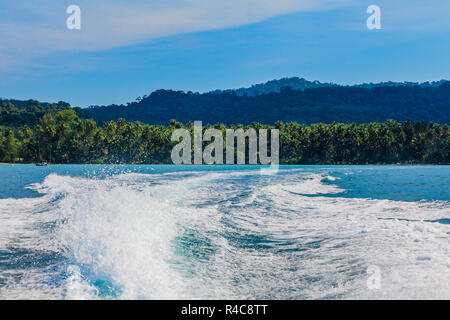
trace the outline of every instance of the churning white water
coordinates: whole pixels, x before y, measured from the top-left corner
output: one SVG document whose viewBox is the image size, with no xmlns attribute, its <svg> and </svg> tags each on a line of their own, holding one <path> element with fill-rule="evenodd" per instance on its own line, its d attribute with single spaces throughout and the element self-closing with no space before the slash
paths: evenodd
<svg viewBox="0 0 450 320">
<path fill-rule="evenodd" d="M 444 221 L 450 217 L 450 202 L 443 200 L 406 201 L 345 196 L 346 189 L 339 184 L 340 178 L 332 173 L 303 169 L 287 169 L 274 176 L 261 176 L 258 170 L 244 171 L 219 171 L 173 172 L 156 174 L 124 173 L 101 178 L 50 174 L 41 182 L 29 186 L 41 194 L 39 198 L 0 199 L 0 298 L 95 299 L 309 299 L 450 298 L 450 225 Z M 368 269 L 375 266 L 380 273 L 379 288 L 368 288 Z"/>
</svg>

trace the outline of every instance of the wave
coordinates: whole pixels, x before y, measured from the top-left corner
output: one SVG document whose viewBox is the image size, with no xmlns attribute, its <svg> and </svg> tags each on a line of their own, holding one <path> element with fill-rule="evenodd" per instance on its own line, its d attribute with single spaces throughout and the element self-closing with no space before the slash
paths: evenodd
<svg viewBox="0 0 450 320">
<path fill-rule="evenodd" d="M 83 178 L 50 174 L 43 182 L 30 187 L 42 194 L 40 198 L 0 200 L 0 263 L 10 264 L 6 271 L 0 271 L 0 298 L 99 299 L 231 299 L 404 298 L 450 298 L 450 288 L 447 275 L 450 267 L 449 225 L 431 222 L 448 218 L 450 203 L 443 201 L 406 202 L 342 197 L 345 191 L 335 184 L 338 178 L 326 173 L 312 173 L 305 170 L 284 170 L 274 176 L 260 176 L 257 171 L 187 172 L 160 174 L 123 173 L 101 178 Z M 382 269 L 382 290 L 372 291 L 367 289 L 367 268 L 374 265 Z"/>
</svg>

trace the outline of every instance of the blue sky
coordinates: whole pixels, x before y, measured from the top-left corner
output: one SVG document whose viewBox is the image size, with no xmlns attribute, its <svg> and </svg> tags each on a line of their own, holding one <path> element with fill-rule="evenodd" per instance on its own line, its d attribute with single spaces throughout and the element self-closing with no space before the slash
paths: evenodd
<svg viewBox="0 0 450 320">
<path fill-rule="evenodd" d="M 394 1 L 310 0 L 155 0 L 151 1 L 123 0 L 73 0 L 69 1 L 31 0 L 24 2 L 0 0 L 0 98 L 34 99 L 51 102 L 62 100 L 81 107 L 97 104 L 125 103 L 160 88 L 200 91 L 243 87 L 281 77 L 296 76 L 311 80 L 330 81 L 345 84 L 386 81 L 430 81 L 450 78 L 450 0 L 398 0 Z M 368 30 L 366 26 L 366 9 L 371 3 L 381 7 L 382 30 Z M 80 5 L 82 21 L 81 30 L 67 30 L 66 25 L 66 8 L 71 4 Z"/>
</svg>

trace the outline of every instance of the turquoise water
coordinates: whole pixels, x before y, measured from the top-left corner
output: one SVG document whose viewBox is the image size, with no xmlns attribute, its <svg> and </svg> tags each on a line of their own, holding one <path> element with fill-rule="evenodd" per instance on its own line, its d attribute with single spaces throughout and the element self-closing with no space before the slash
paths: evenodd
<svg viewBox="0 0 450 320">
<path fill-rule="evenodd" d="M 450 298 L 450 166 L 282 166 L 276 174 L 264 175 L 257 166 L 76 166 L 68 165 L 42 167 L 18 165 L 0 165 L 0 298 L 89 299 L 253 299 Z M 379 287 L 373 288 L 368 285 L 373 267 L 379 270 Z"/>
</svg>

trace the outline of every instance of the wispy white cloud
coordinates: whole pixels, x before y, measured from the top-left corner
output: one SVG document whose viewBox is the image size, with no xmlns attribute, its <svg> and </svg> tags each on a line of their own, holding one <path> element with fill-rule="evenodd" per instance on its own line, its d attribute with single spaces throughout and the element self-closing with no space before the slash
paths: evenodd
<svg viewBox="0 0 450 320">
<path fill-rule="evenodd" d="M 153 39 L 187 33 L 228 28 L 258 22 L 276 16 L 293 12 L 327 10 L 352 4 L 362 5 L 361 0 L 60 0 L 28 0 L 23 2 L 15 1 L 0 1 L 0 73 L 20 67 L 35 65 L 38 58 L 61 52 L 81 52 L 102 50 L 145 42 Z M 383 29 L 408 29 L 417 31 L 444 26 L 448 29 L 450 22 L 447 16 L 450 5 L 449 0 L 410 0 L 399 1 L 377 0 L 382 9 Z M 66 8 L 72 4 L 80 5 L 82 12 L 82 29 L 78 31 L 66 30 Z M 358 22 L 358 28 L 365 24 Z M 365 17 L 363 10 L 360 16 Z"/>
<path fill-rule="evenodd" d="M 0 68 L 5 69 L 28 64 L 34 58 L 58 52 L 95 51 L 147 41 L 152 39 L 186 33 L 227 28 L 253 23 L 278 15 L 301 11 L 322 10 L 344 5 L 352 0 L 172 0 L 139 1 L 135 0 L 80 0 L 74 1 L 30 0 L 25 3 L 14 1 L 0 5 Z M 80 5 L 82 12 L 82 28 L 79 32 L 66 30 L 65 21 L 68 16 L 65 11 L 68 5 L 74 3 Z"/>
</svg>

